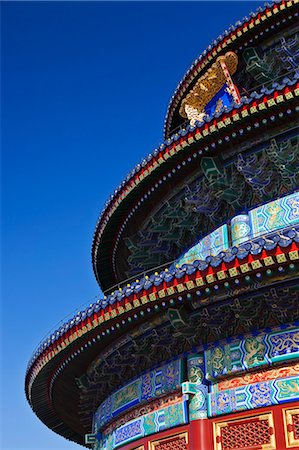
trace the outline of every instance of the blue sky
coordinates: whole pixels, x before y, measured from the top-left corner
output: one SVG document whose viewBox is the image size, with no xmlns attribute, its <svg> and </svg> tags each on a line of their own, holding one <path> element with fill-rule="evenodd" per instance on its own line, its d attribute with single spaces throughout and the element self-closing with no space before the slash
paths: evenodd
<svg viewBox="0 0 299 450">
<path fill-rule="evenodd" d="M 181 78 L 194 59 L 227 27 L 263 3 L 259 2 L 131 2 L 75 2 L 2 2 L 2 282 L 2 364 L 1 373 L 2 449 L 74 449 L 80 447 L 63 439 L 45 427 L 33 414 L 25 399 L 23 387 L 26 364 L 36 344 L 58 321 L 81 305 L 100 293 L 91 268 L 91 242 L 96 220 L 107 197 L 137 163 L 161 142 L 164 119 L 169 99 Z"/>
</svg>

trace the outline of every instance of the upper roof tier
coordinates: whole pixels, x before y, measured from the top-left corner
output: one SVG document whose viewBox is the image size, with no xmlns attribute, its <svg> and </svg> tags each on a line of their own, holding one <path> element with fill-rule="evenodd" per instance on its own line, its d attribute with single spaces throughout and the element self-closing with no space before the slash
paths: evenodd
<svg viewBox="0 0 299 450">
<path fill-rule="evenodd" d="M 199 239 L 238 213 L 274 198 L 281 176 L 272 171 L 268 178 L 269 184 L 263 193 L 257 186 L 256 176 L 250 179 L 240 165 L 252 164 L 251 169 L 259 173 L 262 161 L 266 168 L 270 153 L 267 149 L 273 136 L 279 136 L 277 145 L 287 138 L 286 133 L 295 123 L 292 107 L 294 98 L 287 92 L 296 89 L 297 78 L 296 69 L 298 0 L 276 2 L 259 9 L 224 33 L 196 60 L 179 85 L 171 101 L 166 118 L 165 129 L 166 140 L 135 168 L 109 198 L 100 216 L 95 230 L 92 248 L 92 262 L 95 275 L 102 289 L 111 291 L 113 286 L 131 277 L 139 278 L 138 274 L 174 260 Z M 284 151 L 287 160 L 293 144 L 289 141 L 288 151 Z M 249 154 L 252 150 L 257 155 L 249 164 Z M 285 193 L 290 189 L 282 184 Z"/>
<path fill-rule="evenodd" d="M 294 8 L 298 1 L 285 1 L 277 0 L 270 3 L 265 3 L 264 7 L 258 7 L 256 11 L 252 12 L 241 20 L 232 25 L 214 40 L 195 60 L 191 66 L 186 72 L 176 89 L 170 100 L 165 118 L 164 129 L 164 139 L 169 138 L 183 123 L 180 111 L 182 101 L 201 75 L 211 66 L 217 57 L 224 54 L 229 51 L 233 51 L 239 56 L 245 47 L 255 46 L 258 41 L 263 40 L 276 31 L 278 27 L 285 24 L 290 9 Z"/>
</svg>

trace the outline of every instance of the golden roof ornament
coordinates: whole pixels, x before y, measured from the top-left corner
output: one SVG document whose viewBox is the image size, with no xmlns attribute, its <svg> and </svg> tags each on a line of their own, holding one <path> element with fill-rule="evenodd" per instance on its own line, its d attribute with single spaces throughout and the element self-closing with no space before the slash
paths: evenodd
<svg viewBox="0 0 299 450">
<path fill-rule="evenodd" d="M 233 52 L 227 52 L 226 54 L 219 57 L 217 59 L 207 71 L 204 75 L 200 77 L 193 88 L 182 101 L 179 112 L 181 116 L 190 120 L 190 124 L 194 126 L 195 120 L 202 121 L 206 114 L 205 107 L 215 96 L 226 83 L 227 85 L 227 92 L 232 96 L 234 101 L 239 102 L 239 94 L 232 80 L 231 76 L 236 72 L 238 63 L 238 56 Z"/>
</svg>

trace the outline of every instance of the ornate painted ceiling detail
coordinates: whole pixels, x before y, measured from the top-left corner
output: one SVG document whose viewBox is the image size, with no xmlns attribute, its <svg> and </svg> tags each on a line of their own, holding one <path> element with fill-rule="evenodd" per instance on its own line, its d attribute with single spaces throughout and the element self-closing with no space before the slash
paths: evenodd
<svg viewBox="0 0 299 450">
<path fill-rule="evenodd" d="M 177 258 L 182 252 L 208 233 L 209 229 L 216 227 L 238 213 L 246 210 L 261 202 L 264 202 L 299 188 L 299 175 L 297 169 L 299 162 L 299 138 L 295 136 L 281 140 L 271 139 L 267 146 L 242 153 L 238 152 L 228 163 L 221 157 L 202 157 L 198 176 L 194 181 L 186 182 L 176 194 L 168 199 L 162 207 L 154 214 L 145 227 L 135 235 L 125 239 L 130 255 L 128 259 L 131 268 L 127 271 L 127 277 L 136 275 L 147 269 L 170 262 Z"/>
<path fill-rule="evenodd" d="M 248 89 L 252 89 L 261 84 L 274 82 L 279 77 L 293 72 L 297 67 L 299 56 L 299 40 L 296 28 L 287 39 L 281 36 L 277 38 L 277 43 L 273 45 L 273 41 L 270 42 L 268 46 L 262 45 L 255 47 L 251 46 L 246 48 L 242 53 L 242 57 L 245 63 L 245 69 L 239 73 L 238 79 L 241 85 L 244 85 Z M 246 73 L 250 75 L 251 80 L 246 77 Z"/>
</svg>

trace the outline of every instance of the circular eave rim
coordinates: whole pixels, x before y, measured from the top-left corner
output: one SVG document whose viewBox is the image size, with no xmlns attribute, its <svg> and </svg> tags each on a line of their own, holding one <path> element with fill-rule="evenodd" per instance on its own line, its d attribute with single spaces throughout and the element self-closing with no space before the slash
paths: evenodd
<svg viewBox="0 0 299 450">
<path fill-rule="evenodd" d="M 30 376 L 29 372 L 26 377 L 25 388 L 27 399 L 36 415 L 50 428 L 57 433 L 82 445 L 82 436 L 79 432 L 74 430 L 70 425 L 63 421 L 56 410 L 55 405 L 52 401 L 49 386 L 56 382 L 56 377 L 59 377 L 67 361 L 78 361 L 77 356 L 82 362 L 82 356 L 85 355 L 84 366 L 90 363 L 100 343 L 96 339 L 93 349 L 86 345 L 86 352 L 77 352 L 86 343 L 92 340 L 100 330 L 93 329 L 88 333 L 82 334 L 66 349 L 62 349 L 51 358 L 47 364 L 41 366 L 29 388 L 28 384 Z M 261 273 L 263 278 L 271 281 L 268 274 L 269 268 L 267 258 L 271 257 L 275 259 L 275 264 L 271 266 L 271 271 L 280 266 L 289 267 L 293 260 L 294 252 L 297 252 L 297 263 L 298 261 L 298 251 L 299 245 L 293 243 L 289 249 L 277 246 L 277 252 L 267 251 L 263 250 L 258 257 L 253 261 L 262 262 L 262 267 L 257 270 L 252 269 L 252 274 Z M 243 272 L 239 262 L 226 269 L 228 276 L 220 280 L 218 276 L 223 270 L 215 272 L 217 280 L 217 285 L 223 285 L 220 289 L 224 287 L 224 283 L 232 281 L 236 276 L 234 270 L 237 268 L 239 274 L 237 278 L 242 278 L 244 284 L 249 271 Z M 280 278 L 275 278 L 274 282 L 279 285 L 290 282 L 293 286 L 297 279 L 294 276 L 296 272 L 292 271 L 286 279 L 286 274 L 280 274 Z M 191 280 L 181 281 L 187 288 L 182 295 L 188 295 L 186 293 L 200 289 L 202 287 L 188 288 L 188 284 Z M 279 262 L 279 255 L 283 254 L 287 256 L 287 261 L 283 263 Z M 139 305 L 132 308 L 127 314 L 132 317 Z M 155 300 L 160 303 L 165 300 L 159 297 Z M 267 285 L 260 285 L 260 289 L 267 289 Z M 211 289 L 215 281 L 208 283 Z M 237 284 L 233 289 L 239 291 Z M 211 273 L 206 273 L 205 278 L 211 275 Z M 175 297 L 179 296 L 180 292 L 175 293 Z M 118 319 L 113 318 L 113 323 Z M 70 357 L 75 354 L 75 359 Z M 220 303 L 223 298 L 220 295 Z M 298 273 L 298 262 L 296 269 Z M 110 333 L 110 344 L 112 342 Z M 101 346 L 104 348 L 104 341 Z M 241 261 L 245 265 L 248 263 Z M 242 295 L 246 295 L 246 290 Z M 34 391 L 32 396 L 32 387 Z"/>
<path fill-rule="evenodd" d="M 142 309 L 145 304 L 165 300 L 174 295 L 172 289 L 168 292 L 169 287 L 175 287 L 175 291 L 178 296 L 181 291 L 177 287 L 179 283 L 185 286 L 184 292 L 203 290 L 215 284 L 221 285 L 229 279 L 238 276 L 243 278 L 251 273 L 264 272 L 269 268 L 273 268 L 281 264 L 293 264 L 299 261 L 299 245 L 296 232 L 294 236 L 286 247 L 276 241 L 273 249 L 265 250 L 266 241 L 260 245 L 260 251 L 256 254 L 249 251 L 246 257 L 239 246 L 241 253 L 233 255 L 231 262 L 224 262 L 221 257 L 216 265 L 210 261 L 203 270 L 196 265 L 194 271 L 189 276 L 185 270 L 181 269 L 177 279 L 175 275 L 170 282 L 161 282 L 159 286 L 141 290 L 138 294 L 131 293 L 127 296 L 122 297 L 120 301 L 116 300 L 112 303 L 107 302 L 107 306 L 77 322 L 69 329 L 56 338 L 52 344 L 43 349 L 43 345 L 40 346 L 40 352 L 30 361 L 26 376 L 26 392 L 29 400 L 31 387 L 39 372 L 52 360 L 62 353 L 70 344 L 71 348 L 74 342 L 98 327 L 108 329 L 119 317 L 123 318 L 128 314 L 134 314 L 136 310 Z M 244 271 L 239 268 L 244 264 Z M 258 263 L 250 264 L 254 261 L 259 261 Z"/>
</svg>

